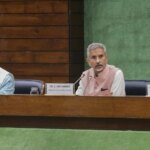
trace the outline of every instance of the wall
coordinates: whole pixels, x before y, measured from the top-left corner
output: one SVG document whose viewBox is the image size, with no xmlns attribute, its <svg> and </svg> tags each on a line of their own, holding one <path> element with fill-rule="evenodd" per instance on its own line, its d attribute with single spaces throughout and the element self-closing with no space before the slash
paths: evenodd
<svg viewBox="0 0 150 150">
<path fill-rule="evenodd" d="M 46 82 L 69 82 L 69 34 L 68 11 L 68 0 L 1 0 L 0 3 L 0 57 L 0 66 L 13 73 L 16 78 L 23 78 L 40 79 Z"/>
<path fill-rule="evenodd" d="M 109 63 L 117 66 L 123 70 L 126 79 L 150 79 L 150 72 L 149 65 L 150 61 L 149 57 L 150 51 L 149 53 L 150 45 L 150 12 L 149 14 L 150 6 L 150 1 L 146 0 L 140 1 L 142 0 L 91 0 L 85 0 L 84 3 L 85 8 L 84 11 L 84 23 L 85 49 L 89 43 L 94 42 L 101 42 L 105 44 L 107 48 L 108 52 L 109 59 Z M 87 69 L 87 64 L 86 67 Z"/>
</svg>

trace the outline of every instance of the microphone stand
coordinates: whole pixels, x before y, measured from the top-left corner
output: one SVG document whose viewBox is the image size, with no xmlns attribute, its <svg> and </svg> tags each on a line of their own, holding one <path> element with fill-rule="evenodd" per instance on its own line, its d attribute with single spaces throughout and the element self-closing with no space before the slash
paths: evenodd
<svg viewBox="0 0 150 150">
<path fill-rule="evenodd" d="M 78 82 L 86 75 L 84 74 L 82 74 L 73 84 L 73 92 L 75 96 L 75 87 Z"/>
</svg>

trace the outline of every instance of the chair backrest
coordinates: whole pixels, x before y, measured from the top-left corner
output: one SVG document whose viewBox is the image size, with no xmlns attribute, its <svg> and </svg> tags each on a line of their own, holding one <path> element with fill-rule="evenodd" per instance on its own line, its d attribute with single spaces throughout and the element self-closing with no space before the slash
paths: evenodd
<svg viewBox="0 0 150 150">
<path fill-rule="evenodd" d="M 15 90 L 14 94 L 30 94 L 31 90 L 31 88 L 35 87 L 39 89 L 38 90 L 39 94 L 43 94 L 44 86 L 44 82 L 40 80 L 25 79 L 16 79 L 15 82 Z"/>
<path fill-rule="evenodd" d="M 137 95 L 138 96 L 146 96 L 147 94 L 147 82 L 144 80 L 125 80 L 125 85 L 126 95 L 128 96 L 132 95 L 130 96 L 134 95 L 132 96 L 136 95 L 135 96 Z"/>
</svg>

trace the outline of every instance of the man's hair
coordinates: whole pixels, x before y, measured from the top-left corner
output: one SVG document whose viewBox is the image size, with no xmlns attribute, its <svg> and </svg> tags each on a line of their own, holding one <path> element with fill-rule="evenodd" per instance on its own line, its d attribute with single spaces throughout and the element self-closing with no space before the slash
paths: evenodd
<svg viewBox="0 0 150 150">
<path fill-rule="evenodd" d="M 100 43 L 90 43 L 92 44 L 88 45 L 87 50 L 87 58 L 89 55 L 90 51 L 98 48 L 102 48 L 106 54 L 106 48 L 104 44 Z"/>
</svg>

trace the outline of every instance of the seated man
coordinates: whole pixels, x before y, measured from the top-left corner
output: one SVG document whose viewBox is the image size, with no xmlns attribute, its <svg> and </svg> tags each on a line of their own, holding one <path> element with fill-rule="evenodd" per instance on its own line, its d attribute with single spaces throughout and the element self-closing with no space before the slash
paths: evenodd
<svg viewBox="0 0 150 150">
<path fill-rule="evenodd" d="M 87 61 L 89 65 L 91 68 L 87 70 L 82 73 L 80 83 L 79 81 L 79 86 L 76 92 L 76 95 L 93 96 L 125 96 L 125 84 L 123 72 L 118 68 L 117 68 L 114 66 L 107 64 L 108 59 L 107 56 L 106 48 L 103 44 L 99 43 L 93 43 L 89 45 L 87 49 Z"/>
<path fill-rule="evenodd" d="M 7 71 L 1 68 L 0 69 L 0 94 L 2 95 L 6 95 L 13 94 L 15 89 L 15 83 L 13 75 Z"/>
</svg>

